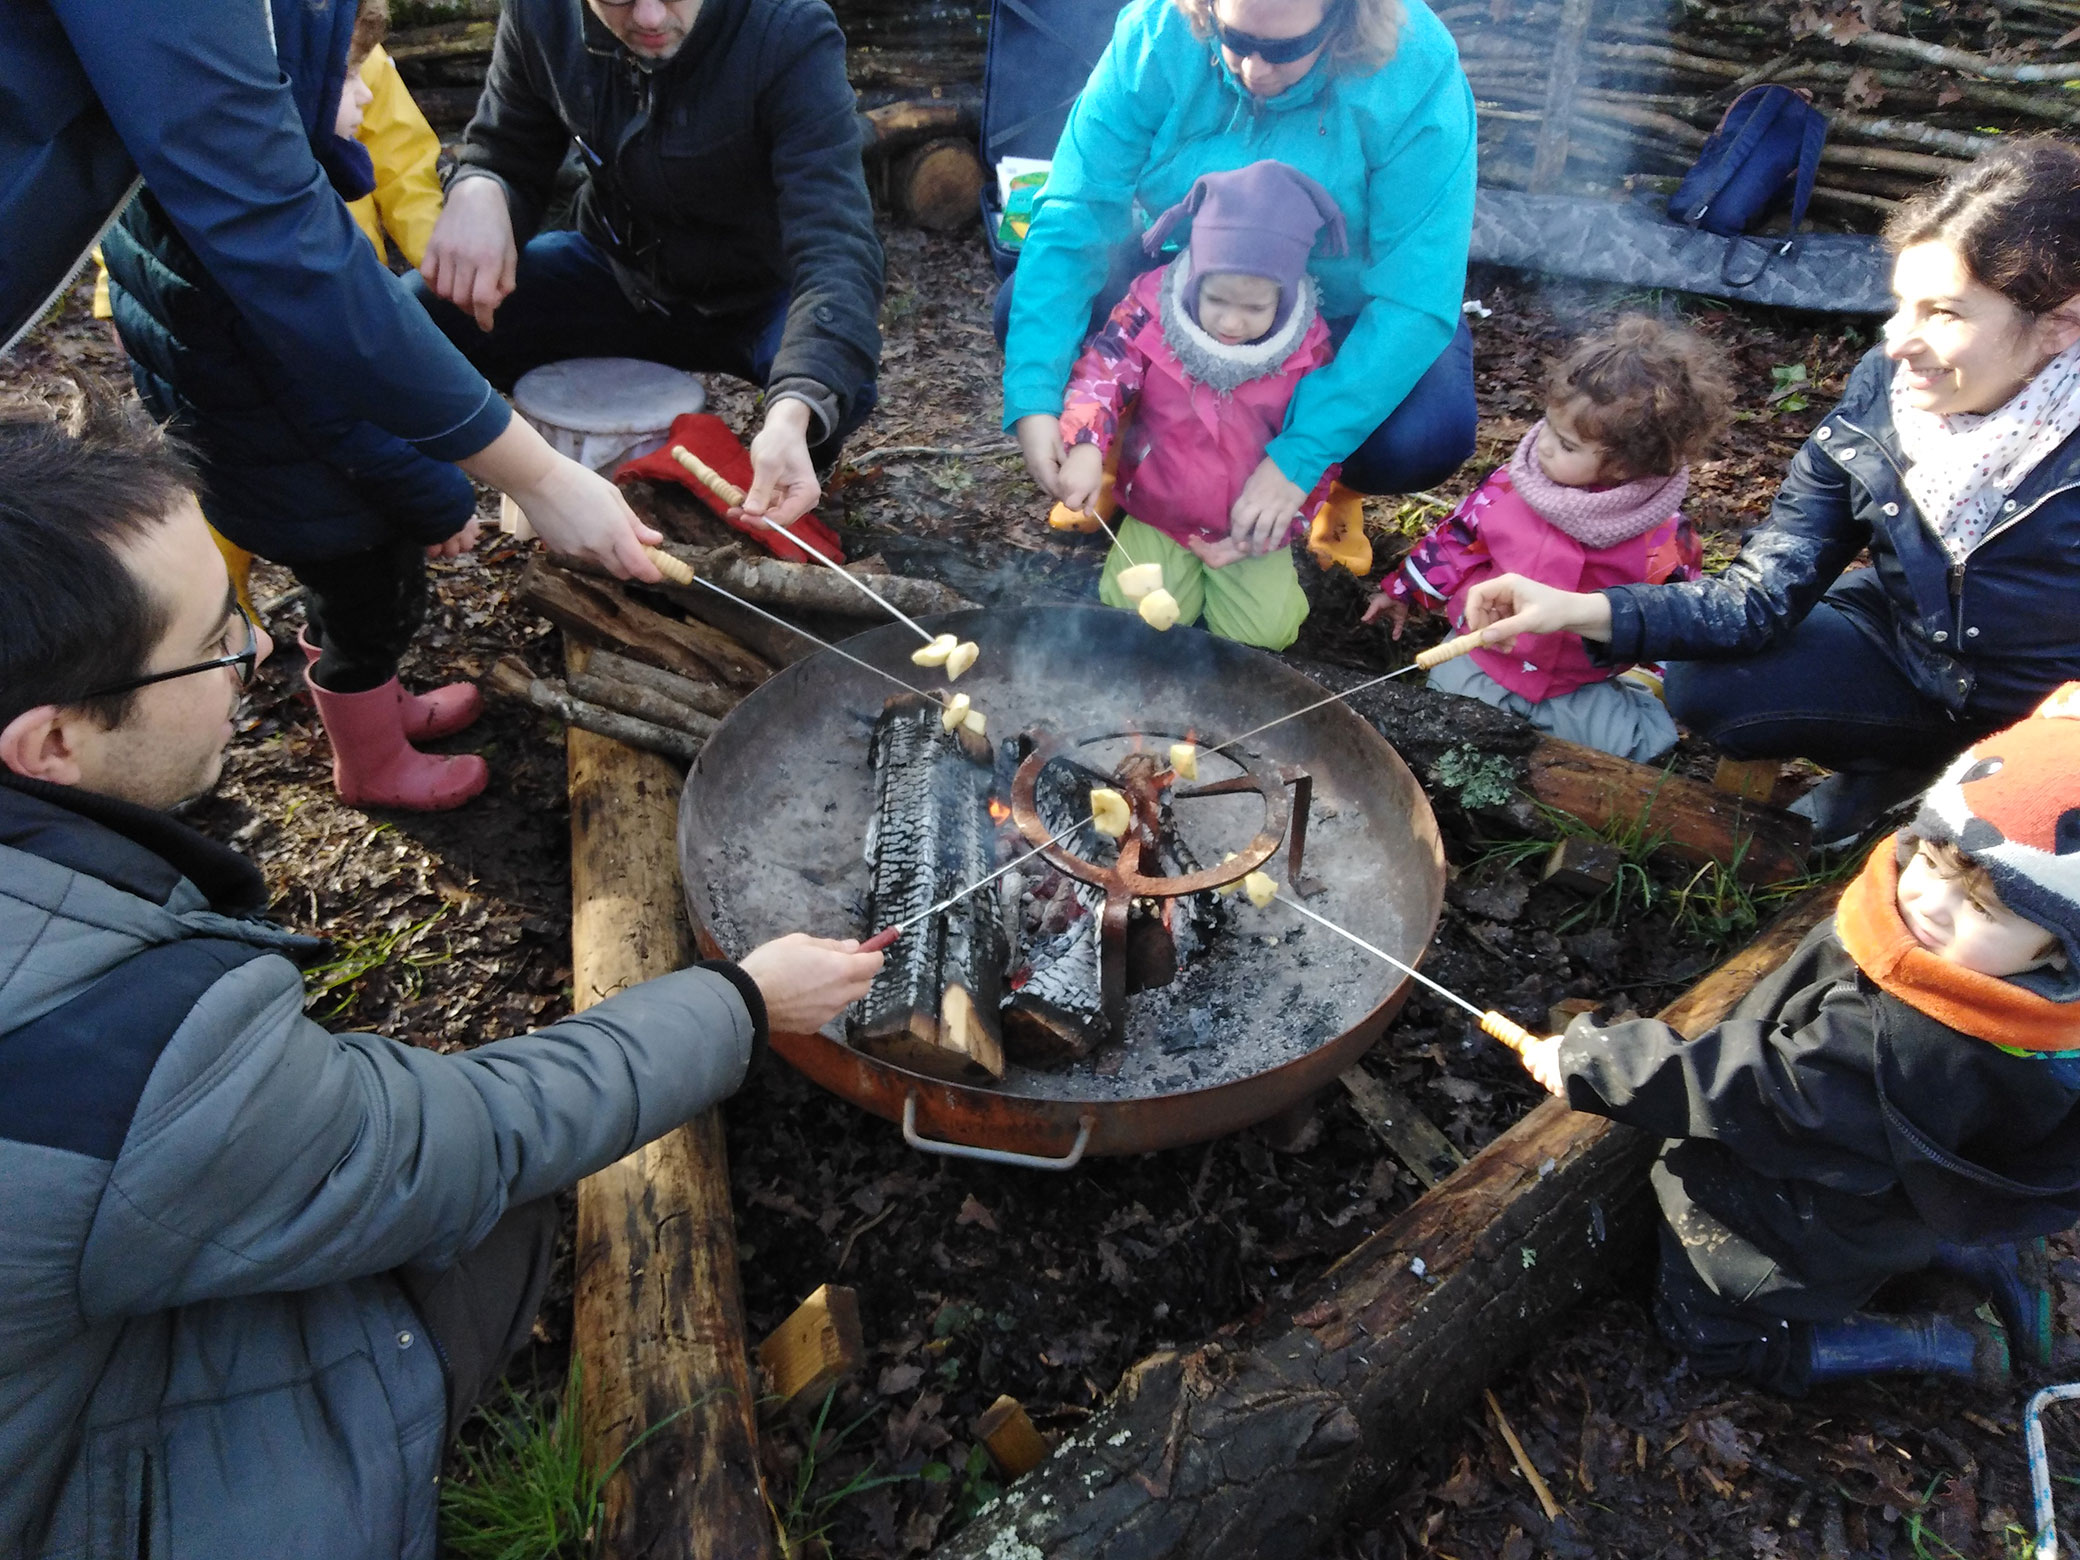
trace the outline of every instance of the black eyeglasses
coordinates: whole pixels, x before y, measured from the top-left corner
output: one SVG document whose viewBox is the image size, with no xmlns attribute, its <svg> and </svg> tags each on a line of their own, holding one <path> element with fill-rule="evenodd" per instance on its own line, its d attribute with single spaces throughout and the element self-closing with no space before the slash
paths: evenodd
<svg viewBox="0 0 2080 1560">
<path fill-rule="evenodd" d="M 129 692 L 156 683 L 230 667 L 236 668 L 240 687 L 249 686 L 254 675 L 258 658 L 258 638 L 256 626 L 241 604 L 234 602 L 231 608 L 244 627 L 244 646 L 238 652 L 202 662 L 139 677 L 93 689 L 79 697 L 89 699 Z"/>
<path fill-rule="evenodd" d="M 1317 50 L 1325 43 L 1341 22 L 1345 0 L 1339 0 L 1326 8 L 1321 21 L 1313 28 L 1299 35 L 1281 38 L 1268 38 L 1226 26 L 1219 19 L 1217 13 L 1212 16 L 1212 26 L 1220 46 L 1238 59 L 1258 58 L 1268 65 L 1290 64 Z"/>
</svg>

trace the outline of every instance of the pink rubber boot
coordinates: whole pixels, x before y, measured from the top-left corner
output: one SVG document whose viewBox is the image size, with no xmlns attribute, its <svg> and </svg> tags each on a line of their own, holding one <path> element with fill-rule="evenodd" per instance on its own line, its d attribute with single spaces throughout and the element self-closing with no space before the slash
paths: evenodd
<svg viewBox="0 0 2080 1560">
<path fill-rule="evenodd" d="M 418 811 L 439 811 L 455 808 L 483 791 L 488 781 L 488 765 L 477 755 L 446 756 L 421 753 L 410 745 L 404 730 L 404 705 L 396 678 L 375 689 L 353 694 L 334 693 L 312 682 L 310 692 L 333 747 L 335 785 L 341 799 L 352 805 L 392 807 Z"/>
<path fill-rule="evenodd" d="M 459 682 L 437 687 L 422 694 L 413 694 L 397 684 L 404 711 L 404 731 L 408 741 L 417 742 L 434 740 L 454 734 L 473 724 L 481 715 L 482 695 L 473 683 Z M 310 642 L 306 628 L 299 630 L 298 644 L 306 659 L 306 670 L 315 665 L 322 652 Z"/>
</svg>

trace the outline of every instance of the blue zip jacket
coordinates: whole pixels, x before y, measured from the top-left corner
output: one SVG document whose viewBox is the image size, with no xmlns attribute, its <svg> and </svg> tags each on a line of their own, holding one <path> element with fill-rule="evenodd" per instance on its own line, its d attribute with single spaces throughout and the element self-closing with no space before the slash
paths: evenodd
<svg viewBox="0 0 2080 1560">
<path fill-rule="evenodd" d="M 1289 407 L 1285 430 L 1266 449 L 1282 473 L 1305 490 L 1384 421 L 1448 344 L 1459 323 L 1476 185 L 1475 107 L 1450 34 L 1421 0 L 1408 0 L 1395 57 L 1371 75 L 1343 74 L 1326 55 L 1303 80 L 1261 104 L 1228 72 L 1213 41 L 1198 38 L 1171 0 L 1135 0 L 1120 15 L 1112 40 L 1070 113 L 1020 257 L 1006 350 L 1005 428 L 1030 414 L 1060 415 L 1063 394 L 1111 254 L 1149 219 L 1182 199 L 1198 177 L 1274 158 L 1312 176 L 1334 196 L 1350 230 L 1351 254 L 1311 260 L 1327 319 L 1356 318 L 1334 361 L 1303 379 Z"/>
<path fill-rule="evenodd" d="M 135 198 L 104 241 L 112 314 L 130 358 L 139 396 L 155 417 L 173 421 L 197 456 L 204 475 L 204 511 L 219 532 L 260 557 L 297 565 L 341 558 L 400 541 L 425 545 L 445 540 L 469 521 L 475 509 L 474 489 L 459 467 L 431 459 L 372 423 L 336 413 L 273 357 L 243 314 L 215 283 L 148 190 Z M 374 186 L 367 150 L 332 133 L 353 30 L 353 11 L 344 4 L 314 11 L 298 0 L 280 0 L 274 15 L 277 52 L 312 150 L 341 199 L 358 198 Z"/>
<path fill-rule="evenodd" d="M 268 13 L 258 4 L 195 0 L 10 0 L 0 7 L 0 234 L 0 341 L 9 344 L 44 314 L 141 176 L 218 286 L 237 306 L 269 353 L 339 415 L 373 423 L 439 460 L 475 455 L 505 429 L 511 411 L 440 333 L 409 293 L 379 263 L 321 170 L 271 39 Z M 295 0 L 315 14 L 351 6 L 350 0 Z"/>
<path fill-rule="evenodd" d="M 1823 596 L 1889 654 L 1918 691 L 1968 724 L 1990 728 L 2022 717 L 2060 684 L 2080 677 L 2080 627 L 2069 594 L 2080 573 L 2080 435 L 2073 436 L 2032 471 L 2010 498 L 2001 521 L 1955 566 L 1904 488 L 1905 463 L 1889 408 L 1893 364 L 1875 347 L 1855 369 L 1840 401 L 1802 446 L 1776 496 L 1769 520 L 1749 535 L 1735 561 L 1722 573 L 1694 583 L 1611 588 L 1612 636 L 1605 654 L 1612 660 L 1725 659 L 1755 654 L 1785 638 Z M 1872 567 L 1844 575 L 1849 564 L 1868 547 Z"/>
</svg>

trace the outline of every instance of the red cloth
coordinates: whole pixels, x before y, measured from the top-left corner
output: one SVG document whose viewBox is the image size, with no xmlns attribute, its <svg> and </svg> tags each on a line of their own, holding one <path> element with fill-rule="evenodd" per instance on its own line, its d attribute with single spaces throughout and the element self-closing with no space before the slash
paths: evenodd
<svg viewBox="0 0 2080 1560">
<path fill-rule="evenodd" d="M 617 483 L 637 478 L 678 483 L 692 492 L 728 524 L 752 538 L 775 556 L 788 562 L 812 563 L 811 555 L 782 534 L 754 520 L 731 516 L 726 505 L 669 454 L 672 444 L 679 444 L 737 487 L 748 489 L 753 479 L 751 457 L 724 421 L 710 413 L 688 413 L 673 421 L 666 445 L 647 455 L 625 462 L 613 475 Z M 789 528 L 833 561 L 844 561 L 843 541 L 812 512 L 793 521 Z"/>
</svg>

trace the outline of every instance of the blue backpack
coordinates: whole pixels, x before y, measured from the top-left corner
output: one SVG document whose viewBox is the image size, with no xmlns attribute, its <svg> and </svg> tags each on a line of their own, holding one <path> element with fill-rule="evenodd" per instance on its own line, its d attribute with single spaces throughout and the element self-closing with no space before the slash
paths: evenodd
<svg viewBox="0 0 2080 1560">
<path fill-rule="evenodd" d="M 1747 89 L 1731 105 L 1668 203 L 1668 216 L 1678 223 L 1730 238 L 1746 233 L 1790 182 L 1790 234 L 1782 242 L 1761 246 L 1733 246 L 1725 259 L 1731 273 L 1741 247 L 1760 248 L 1760 255 L 1746 281 L 1752 282 L 1773 255 L 1790 254 L 1812 193 L 1828 121 L 1802 94 L 1782 85 L 1768 84 Z M 1726 279 L 1737 286 L 1743 283 L 1729 274 Z"/>
</svg>

